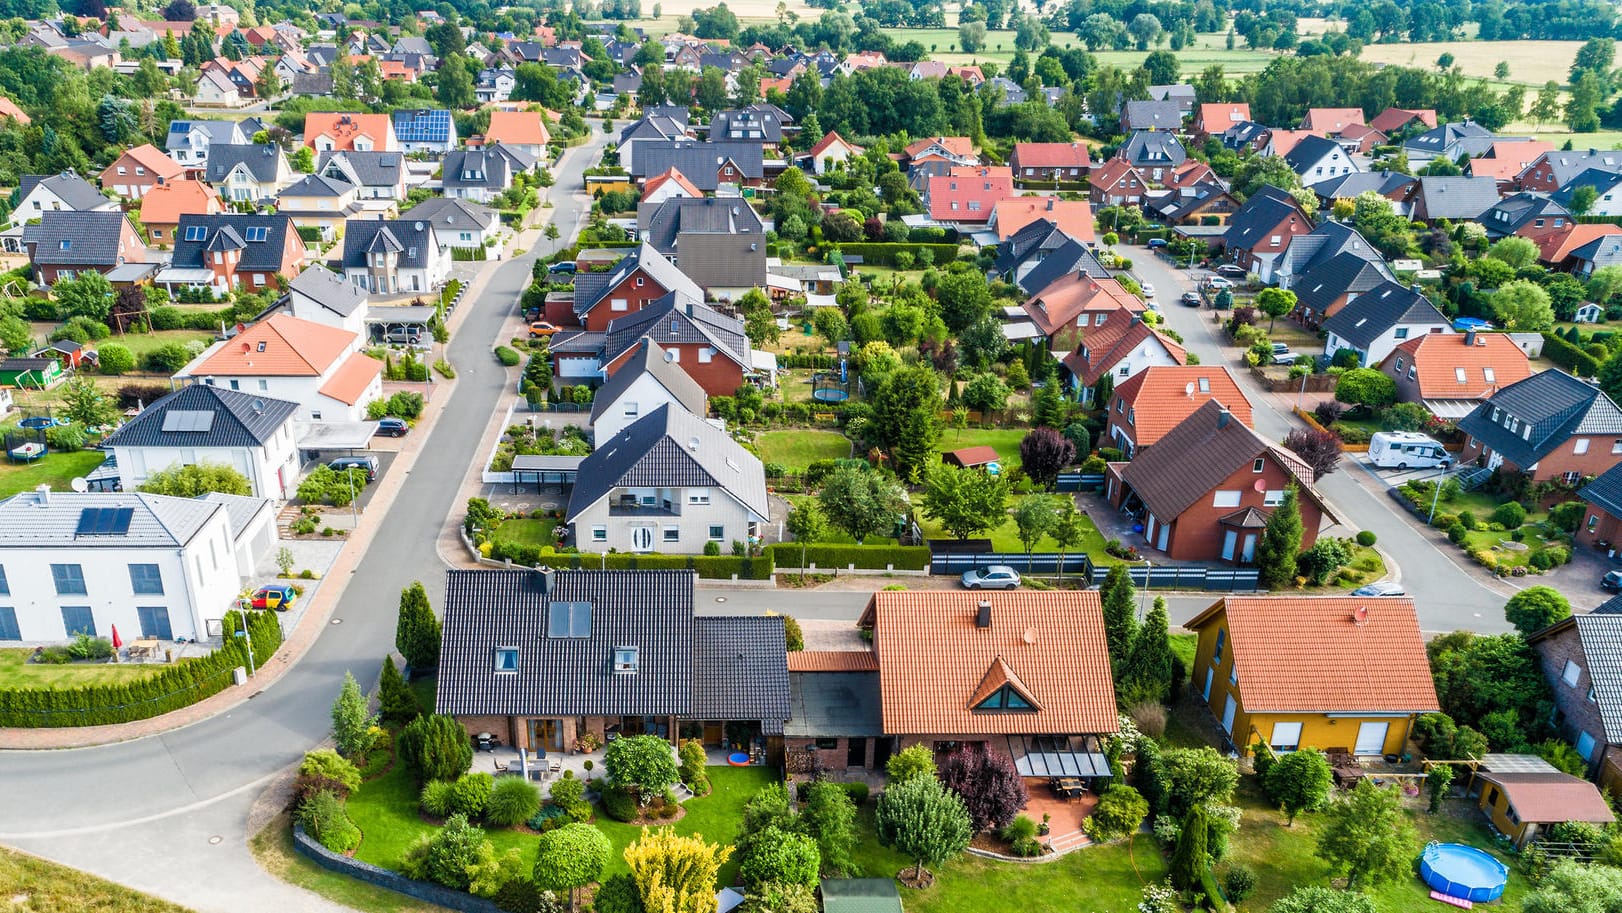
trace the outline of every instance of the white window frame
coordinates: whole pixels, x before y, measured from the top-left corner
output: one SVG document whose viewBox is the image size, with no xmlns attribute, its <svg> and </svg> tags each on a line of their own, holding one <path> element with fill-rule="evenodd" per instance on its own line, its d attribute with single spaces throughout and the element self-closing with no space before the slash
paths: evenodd
<svg viewBox="0 0 1622 913">
<path fill-rule="evenodd" d="M 1213 496 L 1212 506 L 1219 509 L 1232 508 L 1237 508 L 1241 505 L 1242 491 L 1238 490 L 1217 490 Z"/>
<path fill-rule="evenodd" d="M 1302 722 L 1274 722 L 1268 745 L 1276 751 L 1283 751 L 1292 752 L 1298 750 L 1301 744 Z"/>
</svg>

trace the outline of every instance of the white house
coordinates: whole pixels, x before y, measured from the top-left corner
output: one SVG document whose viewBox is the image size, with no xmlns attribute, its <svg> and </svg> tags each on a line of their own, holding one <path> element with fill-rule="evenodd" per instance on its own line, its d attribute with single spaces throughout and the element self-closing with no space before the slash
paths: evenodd
<svg viewBox="0 0 1622 913">
<path fill-rule="evenodd" d="M 116 624 L 122 638 L 207 639 L 210 621 L 218 621 L 232 607 L 252 564 L 244 568 L 240 555 L 261 556 L 274 542 L 274 513 L 270 501 L 222 496 L 191 499 L 139 493 L 53 492 L 46 486 L 0 501 L 0 577 L 7 597 L 0 609 L 0 641 L 59 642 L 81 632 L 107 638 Z"/>
<path fill-rule="evenodd" d="M 707 543 L 746 542 L 770 516 L 762 462 L 721 430 L 673 403 L 664 403 L 608 439 L 598 438 L 598 448 L 581 462 L 566 516 L 578 548 L 590 551 L 701 553 Z"/>
<path fill-rule="evenodd" d="M 1324 352 L 1331 357 L 1342 348 L 1357 352 L 1361 366 L 1378 366 L 1405 340 L 1429 333 L 1452 333 L 1451 323 L 1420 291 L 1387 281 L 1360 295 L 1324 322 L 1322 329 L 1328 334 Z"/>
<path fill-rule="evenodd" d="M 105 196 L 91 184 L 70 171 L 61 174 L 45 176 L 25 175 L 19 180 L 18 203 L 11 213 L 11 226 L 20 226 L 32 220 L 40 219 L 44 212 L 56 211 L 77 212 L 119 211 L 120 206 L 118 202 Z"/>
<path fill-rule="evenodd" d="M 191 169 L 202 169 L 207 160 L 209 151 L 212 145 L 245 145 L 251 140 L 243 131 L 239 124 L 229 121 L 174 120 L 170 123 L 165 145 L 166 152 L 176 163 Z"/>
<path fill-rule="evenodd" d="M 420 219 L 389 221 L 352 221 L 348 224 L 344 241 L 342 262 L 345 279 L 377 295 L 418 295 L 436 290 L 449 279 L 453 258 L 451 249 L 427 221 Z"/>
<path fill-rule="evenodd" d="M 133 492 L 152 475 L 175 467 L 204 463 L 228 465 L 247 478 L 254 496 L 285 501 L 294 494 L 300 472 L 292 420 L 299 407 L 299 403 L 262 397 L 205 384 L 187 386 L 152 403 L 108 437 L 103 444 L 115 454 L 122 488 Z"/>
<path fill-rule="evenodd" d="M 280 147 L 273 143 L 256 145 L 215 145 L 211 147 L 204 168 L 205 179 L 224 199 L 237 202 L 267 201 L 275 197 L 295 180 L 295 175 Z"/>
<path fill-rule="evenodd" d="M 1284 156 L 1284 160 L 1300 177 L 1301 183 L 1308 186 L 1337 177 L 1356 172 L 1361 170 L 1340 144 L 1320 136 L 1308 136 L 1303 138 Z"/>
<path fill-rule="evenodd" d="M 299 403 L 297 419 L 317 422 L 364 421 L 368 403 L 381 397 L 382 362 L 362 352 L 363 336 L 351 331 L 279 313 L 249 327 L 229 340 L 215 343 L 174 376 L 175 381 L 186 384 L 201 383 L 255 395 Z"/>
<path fill-rule="evenodd" d="M 425 221 L 431 226 L 440 243 L 447 248 L 480 248 L 500 234 L 500 215 L 498 211 L 469 200 L 440 197 L 431 197 L 400 216 L 403 222 Z"/>
<path fill-rule="evenodd" d="M 318 264 L 304 270 L 288 285 L 287 308 L 292 315 L 300 319 L 328 325 L 364 336 L 368 306 L 368 296 L 365 290 Z"/>
<path fill-rule="evenodd" d="M 702 418 L 707 411 L 705 390 L 678 363 L 668 358 L 666 350 L 647 337 L 643 337 L 627 362 L 614 373 L 595 395 L 589 424 L 596 440 L 608 442 L 641 417 L 650 414 L 662 406 L 669 405 Z"/>
</svg>

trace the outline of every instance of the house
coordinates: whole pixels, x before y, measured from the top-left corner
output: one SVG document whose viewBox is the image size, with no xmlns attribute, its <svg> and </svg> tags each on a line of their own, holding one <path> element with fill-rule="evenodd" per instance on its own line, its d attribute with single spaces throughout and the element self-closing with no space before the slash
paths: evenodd
<svg viewBox="0 0 1622 913">
<path fill-rule="evenodd" d="M 1022 86 L 1003 76 L 998 76 L 986 81 L 984 97 L 991 100 L 991 107 L 995 108 L 1025 103 L 1028 99 L 1027 94 Z"/>
<path fill-rule="evenodd" d="M 146 263 L 147 250 L 134 226 L 125 214 L 117 210 L 84 212 L 48 211 L 43 214 L 39 223 L 26 225 L 22 230 L 22 244 L 28 255 L 36 281 L 47 286 L 87 271 L 107 274 L 125 263 Z"/>
<path fill-rule="evenodd" d="M 1323 322 L 1322 329 L 1327 333 L 1324 354 L 1332 356 L 1343 349 L 1349 349 L 1358 354 L 1359 365 L 1378 366 L 1404 340 L 1424 334 L 1451 334 L 1451 323 L 1416 287 L 1411 288 L 1386 280 L 1336 311 Z"/>
<path fill-rule="evenodd" d="M 748 202 L 739 198 L 677 198 L 638 206 L 638 236 L 667 259 L 714 300 L 735 300 L 751 289 L 767 286 L 765 229 L 761 220 Z"/>
<path fill-rule="evenodd" d="M 210 145 L 203 171 L 204 179 L 213 186 L 222 198 L 234 202 L 262 203 L 272 199 L 296 178 L 280 146 L 273 143 L 254 145 Z"/>
<path fill-rule="evenodd" d="M 777 106 L 767 103 L 755 103 L 743 108 L 722 110 L 716 113 L 709 126 L 707 137 L 710 142 L 745 142 L 756 143 L 765 148 L 776 149 L 784 140 L 784 128 L 792 125 L 792 118 Z"/>
<path fill-rule="evenodd" d="M 1399 401 L 1420 403 L 1434 415 L 1447 420 L 1459 420 L 1500 389 L 1528 378 L 1531 373 L 1527 356 L 1507 335 L 1472 331 L 1462 333 L 1427 333 L 1406 340 L 1381 362 L 1380 370 L 1396 382 Z"/>
<path fill-rule="evenodd" d="M 1592 776 L 1602 789 L 1614 790 L 1622 777 L 1622 674 L 1622 605 L 1615 598 L 1591 612 L 1573 615 L 1527 637 L 1539 657 L 1541 668 L 1553 691 L 1556 726 L 1588 764 Z M 1590 518 L 1577 535 L 1587 544 L 1616 541 L 1616 518 L 1622 517 L 1618 496 L 1622 491 L 1622 469 L 1612 468 L 1579 493 L 1591 506 Z M 1604 523 L 1596 524 L 1594 515 L 1602 516 Z"/>
<path fill-rule="evenodd" d="M 1569 181 L 1549 198 L 1553 202 L 1567 208 L 1571 207 L 1574 195 L 1581 188 L 1590 188 L 1594 193 L 1594 198 L 1584 216 L 1613 217 L 1622 215 L 1622 173 L 1592 168 L 1584 171 Z"/>
<path fill-rule="evenodd" d="M 1151 182 L 1160 183 L 1171 170 L 1183 164 L 1187 157 L 1186 150 L 1173 133 L 1157 131 L 1138 131 L 1130 134 L 1115 155 L 1136 168 Z"/>
<path fill-rule="evenodd" d="M 1492 754 L 1484 756 L 1474 775 L 1480 786 L 1478 805 L 1497 831 L 1502 834 L 1518 849 L 1527 848 L 1549 826 L 1569 822 L 1583 822 L 1602 828 L 1616 820 L 1608 799 L 1593 783 L 1560 771 L 1540 756 Z"/>
<path fill-rule="evenodd" d="M 153 187 L 142 196 L 139 212 L 141 222 L 153 244 L 162 247 L 171 246 L 175 239 L 175 232 L 183 215 L 214 215 L 223 211 L 219 197 L 210 186 L 194 180 L 175 180 Z"/>
<path fill-rule="evenodd" d="M 1086 144 L 1079 142 L 1065 143 L 1016 143 L 1010 159 L 1010 164 L 1016 180 L 1023 182 L 1041 181 L 1078 183 L 1087 179 L 1091 166 L 1089 151 Z"/>
<path fill-rule="evenodd" d="M 501 233 L 500 213 L 496 210 L 468 200 L 440 197 L 430 197 L 402 215 L 400 221 L 407 222 L 425 221 L 431 226 L 442 245 L 451 249 L 481 249 L 492 243 Z"/>
<path fill-rule="evenodd" d="M 1417 185 L 1410 192 L 1411 216 L 1414 221 L 1431 222 L 1443 219 L 1454 221 L 1478 221 L 1484 213 L 1498 203 L 1500 198 L 1497 181 L 1490 177 L 1437 176 L 1425 175 L 1417 178 Z"/>
<path fill-rule="evenodd" d="M 290 218 L 296 227 L 318 229 L 323 240 L 329 241 L 336 238 L 348 220 L 357 218 L 363 213 L 356 196 L 358 188 L 344 181 L 315 174 L 306 174 L 277 194 L 276 206 L 279 213 Z"/>
<path fill-rule="evenodd" d="M 217 215 L 182 215 L 177 229 L 173 255 L 168 266 L 158 272 L 156 282 L 167 287 L 208 287 L 220 294 L 242 288 L 257 290 L 273 284 L 278 276 L 289 279 L 299 274 L 306 252 L 305 245 L 286 215 L 221 214 Z"/>
<path fill-rule="evenodd" d="M 437 291 L 449 277 L 453 259 L 450 247 L 443 242 L 435 229 L 425 219 L 386 221 L 352 221 L 345 232 L 342 261 L 345 279 L 376 295 L 417 295 Z"/>
<path fill-rule="evenodd" d="M 733 395 L 742 384 L 758 375 L 769 375 L 775 369 L 768 353 L 757 353 L 751 348 L 742 320 L 721 314 L 678 293 L 670 293 L 633 314 L 612 320 L 599 348 L 602 375 L 610 379 L 623 367 L 631 362 L 644 337 L 659 344 L 667 361 L 679 365 L 711 396 Z"/>
<path fill-rule="evenodd" d="M 1122 132 L 1127 133 L 1138 131 L 1176 131 L 1182 128 L 1183 111 L 1176 101 L 1130 100 L 1125 102 L 1120 117 L 1120 127 Z"/>
<path fill-rule="evenodd" d="M 606 442 L 617 436 L 632 423 L 666 405 L 702 418 L 707 414 L 706 394 L 703 388 L 675 362 L 667 359 L 665 350 L 650 338 L 642 337 L 622 365 L 595 393 L 589 424 L 597 440 Z"/>
<path fill-rule="evenodd" d="M 663 172 L 649 178 L 644 183 L 639 204 L 658 204 L 673 198 L 699 198 L 704 196 L 703 191 L 698 188 L 677 169 L 673 167 Z"/>
<path fill-rule="evenodd" d="M 1596 387 L 1556 369 L 1549 369 L 1501 388 L 1457 424 L 1468 436 L 1460 462 L 1475 462 L 1490 469 L 1524 473 L 1536 481 L 1557 481 L 1574 486 L 1584 477 L 1601 475 L 1617 463 L 1617 455 L 1622 453 L 1622 410 Z"/>
<path fill-rule="evenodd" d="M 688 300 L 703 301 L 704 293 L 701 287 L 645 241 L 606 273 L 589 272 L 577 274 L 572 305 L 574 322 L 591 331 L 607 331 L 610 321 L 639 311 L 649 303 L 673 292 L 679 292 Z"/>
<path fill-rule="evenodd" d="M 318 263 L 303 271 L 289 283 L 286 299 L 287 311 L 299 319 L 323 324 L 359 334 L 365 329 L 368 309 L 368 296 L 364 289 L 334 273 Z"/>
<path fill-rule="evenodd" d="M 1415 608 L 1411 597 L 1388 598 L 1227 595 L 1186 624 L 1198 637 L 1190 681 L 1240 753 L 1248 755 L 1256 744 L 1266 744 L 1274 753 L 1302 748 L 1341 749 L 1367 757 L 1405 754 L 1415 718 L 1440 709 Z"/>
<path fill-rule="evenodd" d="M 1250 152 L 1258 155 L 1270 144 L 1273 132 L 1271 128 L 1253 121 L 1245 121 L 1232 125 L 1217 137 L 1224 147 L 1237 153 Z"/>
<path fill-rule="evenodd" d="M 1543 153 L 1536 158 L 1517 176 L 1515 184 L 1519 189 L 1552 194 L 1579 174 L 1593 168 L 1611 171 L 1622 171 L 1622 151 L 1590 149 L 1586 151 L 1555 151 Z"/>
<path fill-rule="evenodd" d="M 1297 293 L 1297 305 L 1293 316 L 1307 326 L 1315 329 L 1321 326 L 1324 320 L 1335 315 L 1362 295 L 1392 280 L 1392 276 L 1382 260 L 1370 260 L 1351 252 L 1341 252 L 1310 265 L 1304 274 L 1292 280 L 1288 286 Z"/>
<path fill-rule="evenodd" d="M 683 730 L 695 731 L 704 744 L 720 748 L 729 733 L 762 748 L 773 764 L 781 754 L 781 729 L 789 711 L 784 621 L 772 616 L 695 617 L 695 573 L 675 570 L 545 570 L 449 570 L 447 578 L 435 711 L 456 718 L 469 734 L 494 733 L 507 744 L 532 753 L 568 753 L 588 733 L 599 745 L 620 737 L 653 734 L 676 744 Z"/>
<path fill-rule="evenodd" d="M 1622 264 L 1622 234 L 1606 233 L 1588 242 L 1571 250 L 1568 259 L 1572 266 L 1572 272 L 1582 279 L 1590 278 L 1596 270 L 1609 266 Z M 1600 305 L 1591 302 L 1579 306 L 1573 319 L 1577 322 L 1595 323 L 1604 315 L 1604 310 Z"/>
<path fill-rule="evenodd" d="M 121 153 L 100 175 L 99 182 L 104 190 L 110 190 L 122 197 L 138 200 L 153 188 L 180 178 L 184 169 L 151 144 L 143 144 Z"/>
<path fill-rule="evenodd" d="M 201 384 L 186 386 L 150 404 L 104 440 L 104 447 L 115 454 L 122 489 L 133 492 L 153 474 L 182 466 L 202 463 L 229 465 L 247 479 L 254 497 L 281 500 L 292 498 L 299 478 L 299 458 L 292 421 L 299 404 Z"/>
<path fill-rule="evenodd" d="M 1008 759 L 1022 777 L 1081 776 L 1096 781 L 1110 775 L 1101 740 L 1118 730 L 1114 689 L 1098 591 L 990 592 L 942 591 L 874 592 L 858 624 L 870 634 L 878 666 L 881 726 L 886 741 L 884 756 L 920 744 L 941 755 L 960 750 L 980 750 Z"/>
<path fill-rule="evenodd" d="M 211 629 L 233 606 L 252 565 L 243 568 L 236 555 L 261 556 L 275 540 L 272 502 L 219 494 L 194 499 L 130 492 L 54 492 L 43 486 L 0 501 L 0 517 L 12 518 L 0 528 L 0 570 L 12 595 L 0 612 L 0 641 L 43 643 L 64 641 L 80 633 L 109 638 L 115 624 L 126 639 L 207 641 Z"/>
<path fill-rule="evenodd" d="M 1437 158 L 1444 158 L 1455 162 L 1462 156 L 1475 157 L 1486 152 L 1499 138 L 1488 129 L 1469 121 L 1454 123 L 1446 123 L 1404 140 L 1400 147 L 1412 166 L 1419 168 Z"/>
<path fill-rule="evenodd" d="M 1069 236 L 1056 223 L 1044 218 L 1037 218 L 1012 234 L 999 245 L 997 257 L 989 274 L 1013 283 L 1029 294 L 1040 290 L 1068 273 L 1084 273 L 1101 278 L 1108 275 L 1086 245 Z M 1040 285 L 1028 284 L 1027 280 L 1040 268 L 1045 272 L 1050 268 L 1056 271 L 1049 280 Z M 1063 261 L 1049 264 L 1048 260 L 1055 257 Z"/>
<path fill-rule="evenodd" d="M 442 155 L 456 148 L 458 144 L 457 130 L 450 111 L 445 109 L 400 109 L 392 113 L 392 129 L 398 144 L 398 151 L 406 153 L 426 153 L 430 155 Z M 392 151 L 392 147 L 387 147 L 380 151 Z"/>
<path fill-rule="evenodd" d="M 10 225 L 21 226 L 50 212 L 90 212 L 113 213 L 121 210 L 118 202 L 105 196 L 94 187 L 69 170 L 60 174 L 47 176 L 25 175 L 20 178 L 17 190 L 17 203 L 10 215 Z"/>
<path fill-rule="evenodd" d="M 940 161 L 952 166 L 973 166 L 979 164 L 979 158 L 975 153 L 971 138 L 960 136 L 936 136 L 918 140 L 905 147 L 902 156 L 903 161 L 909 168 L 931 161 Z"/>
<path fill-rule="evenodd" d="M 790 772 L 851 769 L 883 770 L 893 750 L 893 740 L 885 737 L 882 722 L 878 659 L 870 648 L 857 650 L 825 651 L 799 651 L 788 654 L 791 717 L 784 724 L 785 762 Z"/>
<path fill-rule="evenodd" d="M 548 155 L 547 145 L 550 141 L 550 135 L 545 122 L 545 116 L 539 112 L 494 110 L 490 114 L 490 124 L 482 136 L 485 144 L 497 143 L 517 149 L 538 160 L 542 159 Z"/>
<path fill-rule="evenodd" d="M 357 187 L 357 197 L 369 211 L 376 211 L 367 201 L 388 201 L 391 209 L 396 201 L 405 199 L 407 191 L 406 168 L 401 154 L 394 152 L 374 152 L 340 151 L 320 153 L 314 174 L 343 181 Z"/>
<path fill-rule="evenodd" d="M 241 89 L 232 78 L 231 71 L 218 67 L 206 66 L 199 74 L 192 88 L 192 104 L 196 107 L 240 107 L 249 100 L 243 96 Z"/>
<path fill-rule="evenodd" d="M 1255 549 L 1271 511 L 1283 503 L 1287 488 L 1296 486 L 1303 527 L 1302 548 L 1310 547 L 1329 511 L 1313 490 L 1314 472 L 1294 454 L 1245 425 L 1223 403 L 1210 399 L 1130 462 L 1109 464 L 1106 479 L 1106 495 L 1112 506 L 1143 517 L 1145 542 L 1173 560 L 1251 564 L 1255 559 Z"/>
<path fill-rule="evenodd" d="M 199 383 L 299 403 L 298 419 L 319 422 L 361 421 L 366 418 L 366 404 L 381 396 L 382 362 L 361 352 L 363 340 L 359 334 L 341 328 L 277 313 L 210 347 L 174 376 L 176 382 Z"/>
<path fill-rule="evenodd" d="M 637 143 L 635 165 L 627 169 L 632 176 L 640 179 L 659 174 L 674 166 L 696 186 L 708 194 L 725 189 L 734 195 L 741 187 L 760 187 L 764 184 L 762 146 L 751 142 L 742 143 L 727 141 L 704 142 L 682 139 L 678 140 L 647 140 Z"/>
<path fill-rule="evenodd" d="M 1354 200 L 1363 193 L 1372 192 L 1391 201 L 1396 212 L 1403 213 L 1406 209 L 1407 203 L 1417 182 L 1416 178 L 1402 173 L 1383 170 L 1374 172 L 1355 171 L 1311 184 L 1310 188 L 1320 200 L 1320 208 L 1329 208 L 1337 200 Z"/>
<path fill-rule="evenodd" d="M 1142 206 L 1148 192 L 1148 181 L 1142 172 L 1124 159 L 1112 158 L 1099 165 L 1090 173 L 1089 200 L 1096 209 L 1105 206 Z"/>
<path fill-rule="evenodd" d="M 479 71 L 475 81 L 475 93 L 480 106 L 507 101 L 516 85 L 516 72 L 508 68 L 486 68 Z"/>
<path fill-rule="evenodd" d="M 1587 265 L 1591 271 L 1597 255 L 1601 253 L 1609 239 L 1622 235 L 1622 228 L 1608 222 L 1590 223 L 1579 223 L 1574 220 L 1566 223 L 1563 228 L 1552 228 L 1531 238 L 1539 247 L 1538 260 L 1554 269 L 1575 272 Z M 1579 250 L 1585 255 L 1586 264 L 1577 260 Z"/>
<path fill-rule="evenodd" d="M 443 194 L 449 198 L 467 199 L 482 203 L 490 203 L 511 187 L 517 174 L 535 168 L 535 160 L 522 151 L 497 144 L 490 146 L 452 151 L 445 156 L 441 164 Z"/>
<path fill-rule="evenodd" d="M 994 173 L 987 169 L 973 169 L 974 173 L 961 176 L 952 174 L 931 177 L 925 194 L 930 218 L 936 222 L 969 225 L 984 225 L 990 218 L 997 202 L 1014 196 L 1011 177 Z"/>
<path fill-rule="evenodd" d="M 1057 279 L 1028 298 L 1021 306 L 1028 318 L 1036 325 L 1041 337 L 1051 340 L 1078 335 L 1096 338 L 1111 320 L 1124 323 L 1137 319 L 1147 308 L 1142 300 L 1125 289 L 1115 278 L 1103 276 L 1096 277 L 1083 273 L 1069 273 Z"/>
<path fill-rule="evenodd" d="M 1221 135 L 1230 129 L 1251 120 L 1249 103 L 1206 103 L 1197 106 L 1193 123 L 1193 133 L 1202 139 Z"/>
<path fill-rule="evenodd" d="M 1148 209 L 1168 225 L 1184 225 L 1221 226 L 1241 205 L 1218 180 L 1208 180 L 1186 186 L 1178 186 L 1152 196 L 1147 202 Z"/>
<path fill-rule="evenodd" d="M 1490 208 L 1482 213 L 1480 220 L 1490 239 L 1494 240 L 1511 235 L 1520 235 L 1535 238 L 1556 229 L 1563 229 L 1573 219 L 1568 209 L 1543 194 L 1522 191 L 1502 198 Z"/>
<path fill-rule="evenodd" d="M 686 108 L 673 108 L 665 110 L 645 112 L 641 118 L 623 128 L 619 134 L 616 152 L 621 166 L 631 173 L 638 173 L 634 170 L 636 165 L 635 154 L 639 145 L 646 142 L 679 140 L 687 137 L 688 121 Z M 659 173 L 643 169 L 642 174 Z"/>
<path fill-rule="evenodd" d="M 1180 365 L 1186 363 L 1186 351 L 1182 346 L 1157 330 L 1126 308 L 1121 308 L 1118 312 L 1104 316 L 1104 326 L 1094 328 L 1074 351 L 1064 356 L 1061 362 L 1070 375 L 1070 381 L 1080 402 L 1090 403 L 1095 395 L 1098 382 L 1107 374 L 1116 385 L 1142 370 L 1155 365 Z"/>
<path fill-rule="evenodd" d="M 1369 126 L 1389 136 L 1395 133 L 1419 126 L 1433 129 L 1436 125 L 1436 112 L 1431 109 L 1402 109 L 1394 107 L 1389 107 L 1369 121 Z"/>
<path fill-rule="evenodd" d="M 631 423 L 612 438 L 602 441 L 581 463 L 565 518 L 582 549 L 699 554 L 707 543 L 749 542 L 770 515 L 762 462 L 719 429 L 681 407 L 665 403 Z"/>
<path fill-rule="evenodd" d="M 1106 407 L 1107 421 L 1105 437 L 1130 460 L 1153 445 L 1208 401 L 1217 401 L 1244 425 L 1253 426 L 1251 404 L 1227 368 L 1218 366 L 1177 365 L 1149 367 L 1116 386 Z"/>
<path fill-rule="evenodd" d="M 308 112 L 306 116 L 302 144 L 318 153 L 332 151 L 364 151 L 398 152 L 402 150 L 390 115 L 334 112 Z"/>
<path fill-rule="evenodd" d="M 995 230 L 998 243 L 1006 240 L 1031 223 L 1040 220 L 1054 223 L 1069 236 L 1085 243 L 1093 243 L 1095 239 L 1092 204 L 1085 200 L 1063 200 L 1049 196 L 1023 196 L 996 200 L 987 227 Z"/>
<path fill-rule="evenodd" d="M 1356 164 L 1337 142 L 1318 136 L 1307 136 L 1298 143 L 1282 158 L 1299 175 L 1303 185 L 1311 185 L 1326 179 L 1360 170 Z"/>
<path fill-rule="evenodd" d="M 823 175 L 839 167 L 852 158 L 861 155 L 865 148 L 851 143 L 843 138 L 835 131 L 831 131 L 809 149 L 807 156 L 810 160 L 814 174 Z"/>
<path fill-rule="evenodd" d="M 1497 183 L 1501 192 L 1510 191 L 1514 186 L 1516 178 L 1541 155 L 1554 151 L 1554 143 L 1529 140 L 1507 140 L 1493 143 L 1486 153 L 1471 159 L 1464 165 L 1464 174 L 1475 177 L 1492 177 Z"/>
<path fill-rule="evenodd" d="M 1268 184 L 1255 192 L 1229 220 L 1223 239 L 1232 262 L 1259 276 L 1265 282 L 1271 281 L 1274 265 L 1290 246 L 1294 237 L 1312 232 L 1314 224 L 1296 199 L 1286 192 Z"/>
<path fill-rule="evenodd" d="M 1315 134 L 1321 138 L 1340 134 L 1347 127 L 1365 124 L 1365 116 L 1361 108 L 1309 108 L 1299 125 L 1299 130 Z"/>
</svg>

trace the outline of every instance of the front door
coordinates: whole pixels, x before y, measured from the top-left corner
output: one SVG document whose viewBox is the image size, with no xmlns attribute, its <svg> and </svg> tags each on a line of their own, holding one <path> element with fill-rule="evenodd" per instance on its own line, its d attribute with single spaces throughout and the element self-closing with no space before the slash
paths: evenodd
<svg viewBox="0 0 1622 913">
<path fill-rule="evenodd" d="M 634 551 L 645 552 L 652 550 L 654 541 L 654 531 L 652 527 L 643 526 L 632 529 L 632 547 Z"/>
<path fill-rule="evenodd" d="M 848 738 L 847 767 L 860 768 L 865 766 L 867 750 L 867 739 L 863 738 Z"/>
<path fill-rule="evenodd" d="M 1233 731 L 1233 727 L 1236 714 L 1236 701 L 1231 694 L 1227 696 L 1223 714 L 1222 723 L 1224 730 L 1231 735 Z"/>
<path fill-rule="evenodd" d="M 705 745 L 719 746 L 723 743 L 724 737 L 724 731 L 721 721 L 707 721 L 704 723 L 702 739 Z"/>
<path fill-rule="evenodd" d="M 1159 528 L 1158 533 L 1158 539 L 1157 548 L 1162 551 L 1166 551 L 1169 537 L 1169 525 L 1162 523 Z"/>
<path fill-rule="evenodd" d="M 887 737 L 878 737 L 875 742 L 873 770 L 882 770 L 886 768 L 888 761 L 892 754 L 894 746 L 893 738 Z"/>
<path fill-rule="evenodd" d="M 1358 755 L 1378 755 L 1383 753 L 1389 726 L 1388 722 L 1362 722 L 1359 727 L 1357 739 L 1354 751 Z"/>
<path fill-rule="evenodd" d="M 1230 561 L 1234 558 L 1237 542 L 1237 534 L 1235 530 L 1225 530 L 1224 535 L 1221 557 L 1225 560 Z"/>
<path fill-rule="evenodd" d="M 562 721 L 555 719 L 530 719 L 528 723 L 528 747 L 533 751 L 560 751 L 564 748 L 562 742 L 563 730 Z"/>
</svg>

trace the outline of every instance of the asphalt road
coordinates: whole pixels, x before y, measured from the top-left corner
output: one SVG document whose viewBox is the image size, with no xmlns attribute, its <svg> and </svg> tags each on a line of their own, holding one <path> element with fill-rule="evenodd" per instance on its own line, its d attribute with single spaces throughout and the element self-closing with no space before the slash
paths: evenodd
<svg viewBox="0 0 1622 913">
<path fill-rule="evenodd" d="M 1353 461 L 1343 458 L 1339 470 L 1321 479 L 1317 486 L 1343 524 L 1353 529 L 1374 531 L 1381 549 L 1396 560 L 1402 584 L 1414 598 L 1422 627 L 1427 631 L 1473 630 L 1493 633 L 1510 630 L 1501 609 L 1509 594 L 1491 588 L 1453 561 L 1453 557 L 1422 536 L 1401 514 L 1389 498 L 1353 475 L 1367 472 Z M 1300 424 L 1274 394 L 1264 392 L 1242 365 L 1231 364 L 1224 351 L 1221 331 L 1207 308 L 1193 309 L 1177 303 L 1181 294 L 1196 288 L 1188 270 L 1175 268 L 1143 248 L 1132 249 L 1133 272 L 1154 285 L 1159 306 L 1167 325 L 1182 335 L 1188 348 L 1200 355 L 1204 364 L 1227 364 L 1252 401 L 1255 429 L 1271 440 L 1281 440 Z M 1348 530 L 1333 530 L 1335 534 L 1346 535 Z"/>
<path fill-rule="evenodd" d="M 420 577 L 437 604 L 444 587 L 443 566 L 435 542 L 472 455 L 466 442 L 478 442 L 507 377 L 489 351 L 530 276 L 534 253 L 500 264 L 450 344 L 449 355 L 459 374 L 451 398 L 372 544 L 357 567 L 331 625 L 297 666 L 271 687 L 234 710 L 172 733 L 115 745 L 65 752 L 11 752 L 0 754 L 0 839 L 201 910 L 286 912 L 331 907 L 262 873 L 245 850 L 244 816 L 259 785 L 328 735 L 328 711 L 347 671 L 364 683 L 374 682 L 383 656 L 392 649 L 398 593 Z M 588 207 L 582 176 L 609 138 L 599 133 L 589 145 L 568 151 L 548 198 L 555 204 L 550 213 L 565 239 L 573 236 Z M 553 250 L 557 244 L 541 240 L 535 253 Z"/>
</svg>

